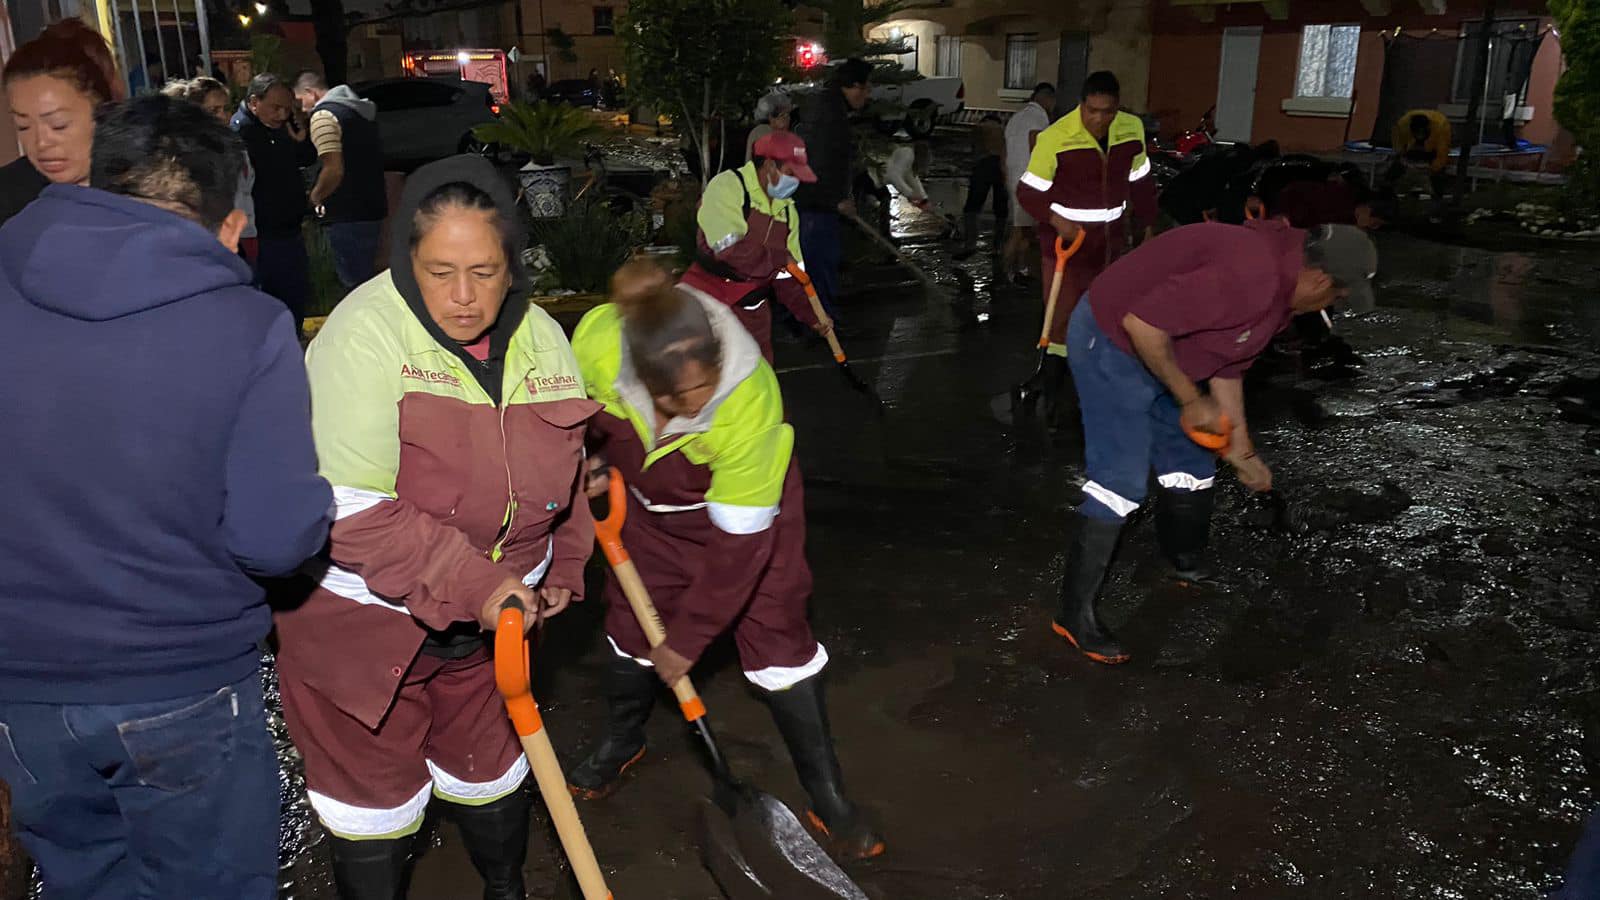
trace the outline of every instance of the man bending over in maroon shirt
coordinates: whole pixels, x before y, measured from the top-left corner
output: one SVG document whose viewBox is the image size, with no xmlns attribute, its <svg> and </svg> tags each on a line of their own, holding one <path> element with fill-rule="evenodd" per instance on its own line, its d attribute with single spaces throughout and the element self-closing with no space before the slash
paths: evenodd
<svg viewBox="0 0 1600 900">
<path fill-rule="evenodd" d="M 1143 501 L 1152 467 L 1163 490 L 1156 517 L 1159 542 L 1182 580 L 1196 580 L 1208 535 L 1215 470 L 1214 456 L 1187 437 L 1184 428 L 1230 435 L 1225 458 L 1247 488 L 1269 491 L 1273 474 L 1255 451 L 1246 423 L 1242 378 L 1244 372 L 1294 314 L 1320 311 L 1340 299 L 1369 306 L 1377 250 L 1355 226 L 1334 225 L 1303 231 L 1277 219 L 1236 225 L 1209 223 L 1184 226 L 1158 236 L 1116 261 L 1093 281 L 1069 321 L 1067 357 L 1079 398 L 1085 434 L 1086 477 L 1079 529 L 1063 580 L 1054 630 L 1095 662 L 1124 663 L 1129 656 L 1095 615 L 1095 605 L 1125 520 Z"/>
</svg>

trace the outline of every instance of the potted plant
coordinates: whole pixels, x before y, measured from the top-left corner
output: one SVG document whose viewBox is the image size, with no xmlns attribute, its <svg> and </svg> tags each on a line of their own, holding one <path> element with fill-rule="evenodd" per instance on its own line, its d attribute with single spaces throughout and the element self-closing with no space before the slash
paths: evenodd
<svg viewBox="0 0 1600 900">
<path fill-rule="evenodd" d="M 532 104 L 517 102 L 504 105 L 497 121 L 483 124 L 474 129 L 474 137 L 483 142 L 527 154 L 531 159 L 520 171 L 519 175 L 526 203 L 535 219 L 561 216 L 566 206 L 566 191 L 571 175 L 570 166 L 558 164 L 558 160 L 580 156 L 585 141 L 599 136 L 601 129 L 583 110 L 544 101 Z"/>
</svg>

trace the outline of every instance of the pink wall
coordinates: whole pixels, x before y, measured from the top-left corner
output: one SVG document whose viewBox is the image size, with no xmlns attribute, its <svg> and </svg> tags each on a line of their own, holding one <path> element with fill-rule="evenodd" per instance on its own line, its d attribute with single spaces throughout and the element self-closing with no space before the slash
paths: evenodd
<svg viewBox="0 0 1600 900">
<path fill-rule="evenodd" d="M 1163 137 L 1194 126 L 1216 99 L 1222 32 L 1225 27 L 1257 26 L 1262 28 L 1252 140 L 1276 139 L 1285 150 L 1320 151 L 1338 148 L 1345 133 L 1345 119 L 1293 115 L 1283 112 L 1281 102 L 1293 96 L 1301 29 L 1304 24 L 1361 22 L 1363 29 L 1358 52 L 1355 105 L 1349 131 L 1352 140 L 1370 138 L 1377 110 L 1384 55 L 1382 35 L 1398 26 L 1414 33 L 1434 28 L 1453 34 L 1464 20 L 1477 17 L 1476 4 L 1451 3 L 1446 15 L 1430 16 L 1409 12 L 1381 17 L 1368 15 L 1355 0 L 1295 0 L 1289 21 L 1272 22 L 1261 8 L 1250 3 L 1217 8 L 1216 21 L 1202 24 L 1187 8 L 1157 7 L 1152 44 L 1149 111 L 1161 117 Z M 1519 132 L 1528 140 L 1553 146 L 1559 158 L 1571 157 L 1571 140 L 1554 120 L 1551 109 L 1552 92 L 1562 66 L 1559 41 L 1550 33 L 1542 43 L 1531 73 L 1527 101 L 1535 113 Z M 1406 0 L 1394 0 L 1397 9 Z"/>
</svg>

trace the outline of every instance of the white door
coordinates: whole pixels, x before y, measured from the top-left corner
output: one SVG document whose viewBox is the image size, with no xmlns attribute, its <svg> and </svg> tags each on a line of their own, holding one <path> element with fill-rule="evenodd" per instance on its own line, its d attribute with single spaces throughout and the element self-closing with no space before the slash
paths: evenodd
<svg viewBox="0 0 1600 900">
<path fill-rule="evenodd" d="M 1224 29 L 1219 70 L 1219 83 L 1215 116 L 1218 141 L 1250 141 L 1258 72 L 1258 61 L 1262 29 L 1258 27 L 1238 27 Z"/>
</svg>

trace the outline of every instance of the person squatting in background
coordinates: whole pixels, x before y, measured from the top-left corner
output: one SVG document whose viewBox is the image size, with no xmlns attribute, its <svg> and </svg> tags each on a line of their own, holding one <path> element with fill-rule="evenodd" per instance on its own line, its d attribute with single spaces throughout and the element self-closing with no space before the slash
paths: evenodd
<svg viewBox="0 0 1600 900">
<path fill-rule="evenodd" d="M 627 263 L 612 280 L 612 302 L 589 311 L 576 330 L 572 344 L 592 396 L 605 406 L 590 426 L 589 443 L 594 464 L 615 466 L 629 487 L 622 538 L 665 624 L 666 641 L 652 650 L 613 574 L 606 580 L 609 718 L 604 739 L 568 776 L 579 797 L 598 798 L 615 790 L 624 771 L 645 753 L 645 724 L 661 688 L 684 677 L 714 639 L 731 631 L 746 678 L 763 693 L 811 801 L 807 816 L 841 856 L 861 858 L 882 854 L 885 844 L 846 794 L 827 715 L 822 680 L 828 657 L 806 621 L 812 578 L 804 553 L 805 523 L 802 481 L 775 374 L 746 330 L 725 304 L 689 286 L 672 284 L 666 271 L 644 260 Z"/>
</svg>

